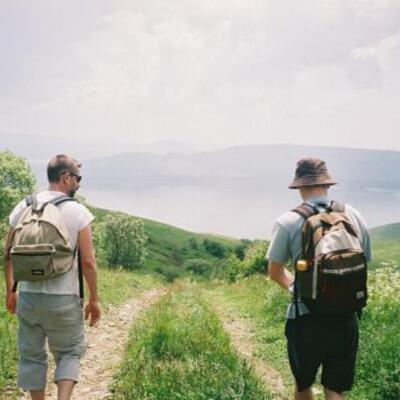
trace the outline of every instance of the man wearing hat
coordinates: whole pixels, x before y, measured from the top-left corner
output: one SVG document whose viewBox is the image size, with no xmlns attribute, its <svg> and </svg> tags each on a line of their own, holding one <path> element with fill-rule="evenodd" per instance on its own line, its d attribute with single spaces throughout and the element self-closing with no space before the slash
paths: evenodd
<svg viewBox="0 0 400 400">
<path fill-rule="evenodd" d="M 344 399 L 343 392 L 350 390 L 352 386 L 354 378 L 356 356 L 358 345 L 358 325 L 357 316 L 353 313 L 344 315 L 324 317 L 311 312 L 299 298 L 295 303 L 294 298 L 288 306 L 286 317 L 287 319 L 285 331 L 290 366 L 296 382 L 296 386 L 294 398 L 298 400 L 308 400 L 313 398 L 312 385 L 315 380 L 318 368 L 322 365 L 322 377 L 321 382 L 324 387 L 325 398 L 329 400 L 337 400 Z M 277 219 L 275 223 L 267 255 L 269 276 L 283 288 L 293 293 L 294 276 L 286 267 L 289 261 L 293 264 L 302 257 L 302 228 L 305 218 L 293 211 L 289 211 Z M 303 202 L 321 211 L 325 211 L 331 201 L 328 196 L 328 189 L 337 183 L 329 175 L 325 162 L 316 158 L 305 158 L 298 161 L 294 180 L 288 188 L 293 189 L 298 189 Z M 371 255 L 369 234 L 365 222 L 357 210 L 346 204 L 344 212 L 356 229 L 361 242 L 366 260 L 370 261 Z"/>
</svg>

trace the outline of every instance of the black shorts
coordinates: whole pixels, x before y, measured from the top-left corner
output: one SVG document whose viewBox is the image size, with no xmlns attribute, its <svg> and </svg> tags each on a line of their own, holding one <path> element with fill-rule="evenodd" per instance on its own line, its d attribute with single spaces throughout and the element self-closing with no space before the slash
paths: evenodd
<svg viewBox="0 0 400 400">
<path fill-rule="evenodd" d="M 308 314 L 295 319 L 287 320 L 285 332 L 290 365 L 291 369 L 296 381 L 297 390 L 301 392 L 309 387 L 314 383 L 318 369 L 322 364 L 322 377 L 321 382 L 324 387 L 339 393 L 350 390 L 353 384 L 354 378 L 356 357 L 358 346 L 358 322 L 355 314 L 337 317 L 320 316 L 313 314 Z"/>
</svg>

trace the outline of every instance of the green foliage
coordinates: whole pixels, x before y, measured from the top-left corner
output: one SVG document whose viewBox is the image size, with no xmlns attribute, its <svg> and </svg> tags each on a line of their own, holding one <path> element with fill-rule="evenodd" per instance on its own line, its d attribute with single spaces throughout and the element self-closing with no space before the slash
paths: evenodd
<svg viewBox="0 0 400 400">
<path fill-rule="evenodd" d="M 189 245 L 192 250 L 198 250 L 198 243 L 196 239 L 197 238 L 191 237 L 190 237 L 188 241 L 189 241 Z"/>
<path fill-rule="evenodd" d="M 199 234 L 183 230 L 170 225 L 163 224 L 152 220 L 142 219 L 145 225 L 145 229 L 148 240 L 146 247 L 147 252 L 147 256 L 144 262 L 144 268 L 148 270 L 154 270 L 159 267 L 170 266 L 174 265 L 181 274 L 186 271 L 182 267 L 185 260 L 195 258 L 202 258 L 214 264 L 218 261 L 223 259 L 219 259 L 207 252 L 202 244 L 204 239 L 211 240 L 217 242 L 226 249 L 226 254 L 230 254 L 238 240 L 232 238 L 207 234 Z M 91 207 L 90 208 L 91 212 L 95 215 L 94 230 L 96 230 L 96 225 L 102 225 L 106 217 L 111 214 L 117 214 L 117 212 Z M 102 248 L 101 240 L 97 242 L 101 244 L 96 247 L 97 256 L 105 266 L 105 257 Z M 197 245 L 197 249 L 192 248 Z"/>
<path fill-rule="evenodd" d="M 251 240 L 246 239 L 242 239 L 235 245 L 234 249 L 234 253 L 237 258 L 241 261 L 243 261 L 246 253 L 246 251 L 251 244 L 252 243 Z"/>
<path fill-rule="evenodd" d="M 249 276 L 255 273 L 264 273 L 266 268 L 266 258 L 265 258 L 267 250 L 268 244 L 266 241 L 256 240 L 246 249 L 244 260 L 243 259 L 244 265 L 244 276 Z"/>
<path fill-rule="evenodd" d="M 4 220 L 9 214 L 15 205 L 26 196 L 34 191 L 36 182 L 33 174 L 27 162 L 24 158 L 15 155 L 9 151 L 0 152 L 0 220 Z"/>
<path fill-rule="evenodd" d="M 399 303 L 400 283 L 400 271 L 396 264 L 382 268 L 369 275 L 369 303 L 364 312 L 360 324 L 360 340 L 355 389 L 348 395 L 349 399 L 396 400 L 400 398 L 400 368 L 399 364 L 400 356 L 400 307 Z"/>
<path fill-rule="evenodd" d="M 203 239 L 203 244 L 207 252 L 212 255 L 218 258 L 223 258 L 225 255 L 225 250 L 224 246 L 220 243 L 216 241 L 208 239 Z"/>
<path fill-rule="evenodd" d="M 218 399 L 222 400 L 235 399 L 249 400 L 254 399 L 264 400 L 273 398 L 262 387 L 260 381 L 255 377 L 251 368 L 232 351 L 229 340 L 218 318 L 209 308 L 196 286 L 189 286 L 181 290 L 175 290 L 150 310 L 146 316 L 133 328 L 124 361 L 114 385 L 114 399 L 153 399 L 174 400 L 178 399 L 193 400 Z"/>
<path fill-rule="evenodd" d="M 7 219 L 14 206 L 26 196 L 34 192 L 36 183 L 35 178 L 27 162 L 24 158 L 15 155 L 8 151 L 0 152 L 0 256 L 3 253 L 4 241 L 8 227 L 8 221 Z"/>
<path fill-rule="evenodd" d="M 268 245 L 266 241 L 256 240 L 247 244 L 244 256 L 242 261 L 239 257 L 235 256 L 230 258 L 230 264 L 228 270 L 228 281 L 233 282 L 240 278 L 248 277 L 256 273 L 265 273 L 266 267 L 266 262 L 265 257 Z"/>
<path fill-rule="evenodd" d="M 176 267 L 175 265 L 171 265 L 163 266 L 160 265 L 156 267 L 155 266 L 154 271 L 162 275 L 167 283 L 171 283 L 175 281 L 176 279 L 182 275 L 182 273 L 181 268 Z"/>
<path fill-rule="evenodd" d="M 213 271 L 213 267 L 207 260 L 201 259 L 190 259 L 185 262 L 183 266 L 185 270 L 190 271 L 196 274 L 209 277 L 212 273 Z"/>
<path fill-rule="evenodd" d="M 142 220 L 120 213 L 109 214 L 105 219 L 102 225 L 102 229 L 100 236 L 101 247 L 104 254 L 104 258 L 107 266 L 114 268 L 121 266 L 127 269 L 133 269 L 143 266 L 146 254 L 146 248 L 147 238 Z"/>
</svg>

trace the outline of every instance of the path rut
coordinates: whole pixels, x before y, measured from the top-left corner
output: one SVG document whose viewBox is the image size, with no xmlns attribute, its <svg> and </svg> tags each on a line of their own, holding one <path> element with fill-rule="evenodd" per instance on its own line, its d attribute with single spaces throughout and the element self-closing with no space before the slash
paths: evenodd
<svg viewBox="0 0 400 400">
<path fill-rule="evenodd" d="M 73 394 L 72 399 L 77 400 L 90 400 L 111 399 L 111 394 L 108 389 L 114 374 L 122 358 L 124 349 L 127 341 L 130 326 L 137 318 L 142 311 L 154 303 L 161 295 L 166 292 L 162 289 L 152 289 L 118 307 L 112 307 L 108 312 L 104 314 L 99 326 L 86 328 L 86 335 L 87 349 L 82 360 L 80 378 L 79 384 L 77 384 Z M 47 386 L 46 399 L 56 399 L 56 386 L 50 380 Z M 30 399 L 29 394 L 25 393 L 19 398 L 24 399 Z M 53 375 L 53 371 L 49 370 L 49 378 L 51 379 Z"/>
</svg>

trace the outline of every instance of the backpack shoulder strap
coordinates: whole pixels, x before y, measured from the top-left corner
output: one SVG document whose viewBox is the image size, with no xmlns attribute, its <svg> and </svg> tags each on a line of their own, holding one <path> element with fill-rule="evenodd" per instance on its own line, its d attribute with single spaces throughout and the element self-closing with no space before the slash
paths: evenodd
<svg viewBox="0 0 400 400">
<path fill-rule="evenodd" d="M 37 198 L 35 194 L 31 194 L 25 198 L 26 205 L 27 207 L 32 206 L 34 210 L 35 209 L 37 208 Z"/>
<path fill-rule="evenodd" d="M 336 212 L 343 213 L 345 212 L 345 204 L 341 202 L 335 201 L 331 201 L 331 202 L 327 209 L 332 212 Z"/>
<path fill-rule="evenodd" d="M 319 213 L 318 209 L 312 206 L 307 203 L 303 203 L 291 211 L 296 213 L 302 217 L 307 220 L 310 217 Z"/>
<path fill-rule="evenodd" d="M 57 206 L 62 203 L 69 201 L 73 201 L 76 202 L 78 201 L 76 199 L 71 197 L 67 195 L 62 195 L 60 196 L 55 198 L 48 202 L 50 203 L 56 206 Z"/>
</svg>

